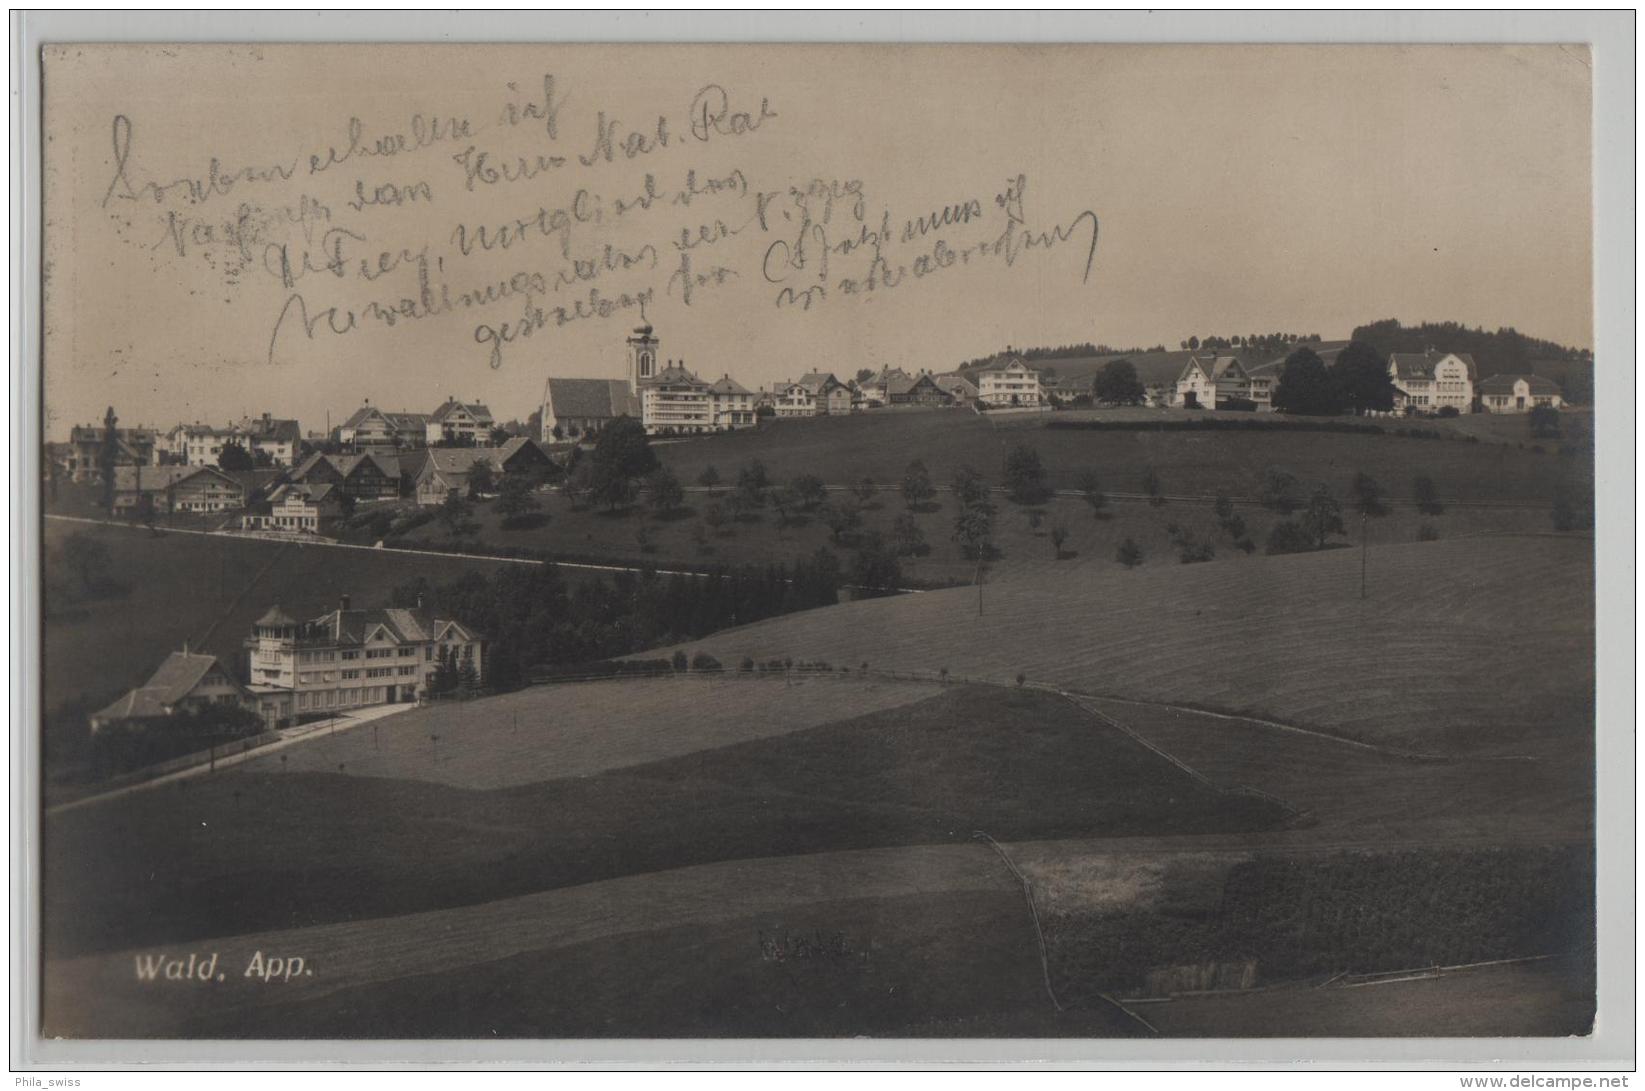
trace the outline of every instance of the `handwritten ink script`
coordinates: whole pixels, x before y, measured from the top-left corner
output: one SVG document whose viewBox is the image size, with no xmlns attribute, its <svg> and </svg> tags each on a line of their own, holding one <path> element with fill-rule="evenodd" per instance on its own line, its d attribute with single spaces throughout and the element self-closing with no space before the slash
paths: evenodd
<svg viewBox="0 0 1645 1091">
<path fill-rule="evenodd" d="M 266 307 L 266 358 L 274 364 L 318 339 L 371 337 L 406 328 L 459 323 L 479 362 L 502 368 L 521 344 L 575 325 L 630 318 L 665 301 L 689 309 L 712 299 L 781 316 L 845 308 L 868 298 L 937 290 L 958 278 L 1008 276 L 1039 262 L 1036 274 L 1093 283 L 1099 240 L 1099 216 L 1090 208 L 1048 212 L 1035 204 L 1033 180 L 1023 171 L 1002 168 L 989 189 L 891 201 L 878 198 L 872 178 L 776 174 L 758 145 L 784 130 L 785 109 L 757 89 L 705 83 L 642 118 L 626 117 L 549 72 L 536 83 L 502 82 L 491 109 L 475 114 L 422 110 L 395 117 L 344 116 L 306 145 L 276 149 L 254 162 L 231 162 L 210 151 L 210 133 L 201 134 L 199 158 L 182 164 L 146 153 L 144 117 L 123 112 L 110 118 L 107 185 L 100 203 L 125 240 L 170 263 L 204 263 L 232 290 L 256 285 L 255 306 Z"/>
</svg>

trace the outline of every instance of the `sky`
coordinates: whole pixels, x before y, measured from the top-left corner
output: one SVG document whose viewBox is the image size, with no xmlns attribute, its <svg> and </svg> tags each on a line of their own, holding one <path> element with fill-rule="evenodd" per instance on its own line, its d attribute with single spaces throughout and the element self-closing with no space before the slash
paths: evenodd
<svg viewBox="0 0 1645 1091">
<path fill-rule="evenodd" d="M 989 47 L 357 46 L 81 46 L 49 48 L 45 58 L 45 433 L 52 439 L 114 407 L 123 424 L 161 426 L 271 412 L 320 432 L 364 403 L 428 413 L 448 396 L 487 403 L 499 420 L 523 419 L 537 407 L 547 375 L 623 378 L 627 337 L 644 315 L 670 358 L 711 379 L 727 373 L 752 389 L 818 368 L 844 375 L 888 365 L 941 371 L 1008 345 L 1175 345 L 1187 336 L 1284 331 L 1346 337 L 1355 325 L 1383 318 L 1505 326 L 1574 346 L 1592 345 L 1590 57 L 1580 46 L 993 46 Z"/>
</svg>

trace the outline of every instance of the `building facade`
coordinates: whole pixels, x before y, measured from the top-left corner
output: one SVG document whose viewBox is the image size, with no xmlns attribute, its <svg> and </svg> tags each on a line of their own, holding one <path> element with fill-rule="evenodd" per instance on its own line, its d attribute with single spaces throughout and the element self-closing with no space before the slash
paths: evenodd
<svg viewBox="0 0 1645 1091">
<path fill-rule="evenodd" d="M 1471 412 L 1475 399 L 1476 368 L 1471 355 L 1439 352 L 1430 349 L 1423 353 L 1394 353 L 1390 355 L 1388 368 L 1390 377 L 1401 395 L 1404 406 L 1416 412 L 1431 413 L 1443 408 L 1451 408 L 1461 413 Z"/>
<path fill-rule="evenodd" d="M 158 720 L 183 712 L 196 711 L 215 705 L 233 705 L 254 710 L 257 706 L 255 698 L 214 656 L 192 653 L 185 647 L 182 651 L 171 653 L 144 685 L 129 691 L 119 699 L 89 716 L 91 732 L 95 734 L 117 724 Z"/>
<path fill-rule="evenodd" d="M 477 446 L 489 444 L 495 421 L 488 407 L 481 403 L 462 403 L 449 395 L 447 400 L 428 416 L 425 428 L 425 444 L 431 446 L 442 444 L 459 444 Z"/>
<path fill-rule="evenodd" d="M 1020 357 L 1010 359 L 984 368 L 975 373 L 979 394 L 979 400 L 991 406 L 1037 406 L 1043 401 L 1038 371 L 1029 368 Z"/>
<path fill-rule="evenodd" d="M 1495 414 L 1529 413 L 1534 408 L 1561 408 L 1565 405 L 1559 385 L 1546 377 L 1535 375 L 1507 375 L 1499 374 L 1484 379 L 1477 386 L 1482 411 Z"/>
<path fill-rule="evenodd" d="M 206 514 L 238 510 L 246 506 L 247 491 L 243 483 L 213 466 L 145 466 L 117 467 L 115 473 L 114 507 L 117 512 L 128 513 L 138 510 L 147 498 L 155 514 L 194 513 Z"/>
<path fill-rule="evenodd" d="M 1173 391 L 1172 404 L 1175 408 L 1212 410 L 1248 402 L 1263 412 L 1272 408 L 1273 375 L 1270 371 L 1254 372 L 1236 355 L 1213 355 L 1207 356 L 1190 356 L 1178 378 Z"/>
<path fill-rule="evenodd" d="M 422 609 L 353 609 L 346 595 L 337 609 L 307 621 L 298 621 L 275 604 L 256 623 L 245 643 L 249 666 L 249 693 L 277 708 L 284 696 L 288 719 L 300 719 L 363 706 L 414 701 L 425 695 L 445 655 L 460 668 L 470 668 L 474 678 L 484 680 L 483 638 L 453 619 L 441 619 Z"/>
</svg>

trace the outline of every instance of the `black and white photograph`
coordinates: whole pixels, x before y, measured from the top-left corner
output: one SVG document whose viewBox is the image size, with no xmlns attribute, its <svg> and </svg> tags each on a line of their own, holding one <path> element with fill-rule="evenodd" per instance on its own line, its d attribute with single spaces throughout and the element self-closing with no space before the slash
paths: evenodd
<svg viewBox="0 0 1645 1091">
<path fill-rule="evenodd" d="M 1596 738 L 1633 729 L 1596 706 L 1596 609 L 1634 587 L 1596 588 L 1596 438 L 1632 360 L 1595 355 L 1594 58 L 1585 43 L 578 44 L 68 42 L 42 47 L 38 456 L 40 661 L 37 742 L 40 1036 L 69 1041 L 1588 1039 L 1598 1019 Z"/>
</svg>

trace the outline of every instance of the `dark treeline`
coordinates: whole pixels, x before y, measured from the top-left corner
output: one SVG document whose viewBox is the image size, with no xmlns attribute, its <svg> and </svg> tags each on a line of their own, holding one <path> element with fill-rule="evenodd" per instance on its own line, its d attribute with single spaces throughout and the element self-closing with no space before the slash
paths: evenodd
<svg viewBox="0 0 1645 1091">
<path fill-rule="evenodd" d="M 1100 356 L 1139 355 L 1151 352 L 1166 352 L 1164 344 L 1148 347 L 1116 347 L 1105 344 L 1094 344 L 1089 341 L 1076 344 L 1022 348 L 1007 346 L 1004 350 L 963 362 L 956 370 L 967 370 L 987 366 L 1012 357 L 1018 357 L 1029 361 L 1068 357 L 1078 358 Z"/>
<path fill-rule="evenodd" d="M 555 565 L 509 566 L 488 576 L 473 571 L 452 582 L 435 585 L 423 577 L 394 589 L 392 605 L 411 608 L 419 601 L 439 615 L 456 618 L 480 631 L 486 639 L 484 685 L 495 690 L 525 683 L 534 668 L 599 661 L 702 636 L 721 629 L 787 613 L 837 603 L 841 569 L 834 554 L 825 549 L 790 565 L 750 566 L 702 576 L 679 574 L 664 576 L 651 571 L 615 573 L 611 576 L 568 583 Z"/>
<path fill-rule="evenodd" d="M 1480 327 L 1470 328 L 1455 322 L 1426 322 L 1413 326 L 1405 326 L 1397 319 L 1384 319 L 1356 328 L 1351 339 L 1368 342 L 1384 357 L 1393 352 L 1422 352 L 1431 347 L 1441 351 L 1471 354 L 1477 366 L 1479 379 L 1495 374 L 1529 373 L 1533 362 L 1564 361 L 1573 363 L 1592 362 L 1591 350 L 1576 348 L 1529 336 L 1509 327 L 1488 331 Z"/>
</svg>

